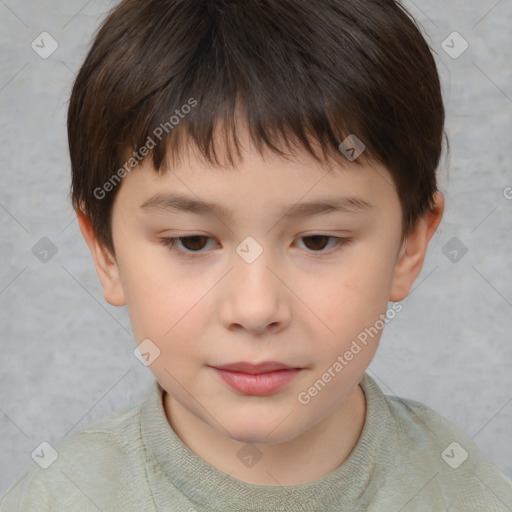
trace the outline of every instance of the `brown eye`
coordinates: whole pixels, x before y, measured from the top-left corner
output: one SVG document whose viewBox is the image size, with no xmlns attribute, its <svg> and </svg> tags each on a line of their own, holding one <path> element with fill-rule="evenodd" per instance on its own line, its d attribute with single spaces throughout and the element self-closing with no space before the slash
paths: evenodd
<svg viewBox="0 0 512 512">
<path fill-rule="evenodd" d="M 171 251 L 183 257 L 197 257 L 206 255 L 208 253 L 207 248 L 208 241 L 215 242 L 211 237 L 200 235 L 194 235 L 183 237 L 167 237 L 161 239 L 161 243 Z M 304 236 L 299 239 L 304 243 L 307 252 L 320 255 L 329 255 L 337 250 L 350 243 L 350 239 L 321 234 L 316 235 Z"/>
<path fill-rule="evenodd" d="M 198 236 L 184 237 L 179 239 L 187 250 L 194 251 L 199 251 L 205 247 L 205 241 L 209 238 L 205 236 L 197 235 Z"/>
<path fill-rule="evenodd" d="M 324 249 L 328 244 L 329 238 L 334 238 L 326 235 L 316 235 L 310 236 L 303 237 L 303 240 L 310 240 L 313 242 L 304 244 L 308 249 L 316 251 L 320 251 Z"/>
<path fill-rule="evenodd" d="M 192 235 L 194 236 L 182 237 L 167 237 L 161 239 L 161 243 L 166 247 L 173 251 L 179 252 L 177 254 L 184 255 L 205 252 L 201 250 L 205 247 L 205 246 L 210 237 L 199 235 Z"/>
<path fill-rule="evenodd" d="M 304 236 L 300 238 L 306 248 L 305 250 L 311 254 L 326 255 L 326 256 L 342 248 L 350 243 L 351 239 L 322 234 L 318 234 L 314 235 Z"/>
</svg>

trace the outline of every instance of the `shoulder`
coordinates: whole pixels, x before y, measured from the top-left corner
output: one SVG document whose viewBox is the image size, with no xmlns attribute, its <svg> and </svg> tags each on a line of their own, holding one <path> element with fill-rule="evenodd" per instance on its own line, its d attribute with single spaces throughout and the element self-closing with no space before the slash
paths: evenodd
<svg viewBox="0 0 512 512">
<path fill-rule="evenodd" d="M 38 458 L 41 463 L 32 462 L 11 486 L 0 506 L 0 512 L 10 512 L 22 510 L 26 512 L 77 510 L 119 510 L 109 507 L 110 497 L 125 493 L 126 475 L 130 472 L 135 479 L 139 475 L 142 481 L 144 469 L 144 451 L 140 431 L 140 419 L 143 402 L 116 412 L 104 419 L 94 422 L 84 429 L 71 434 L 53 445 L 42 445 Z"/>
<path fill-rule="evenodd" d="M 462 507 L 466 511 L 480 510 L 493 511 L 512 511 L 512 482 L 492 463 L 483 455 L 470 437 L 461 429 L 427 406 L 414 400 L 384 395 L 387 406 L 395 427 L 396 445 L 395 474 L 400 480 L 411 483 L 428 502 L 445 506 L 449 504 L 448 510 L 458 510 Z"/>
</svg>

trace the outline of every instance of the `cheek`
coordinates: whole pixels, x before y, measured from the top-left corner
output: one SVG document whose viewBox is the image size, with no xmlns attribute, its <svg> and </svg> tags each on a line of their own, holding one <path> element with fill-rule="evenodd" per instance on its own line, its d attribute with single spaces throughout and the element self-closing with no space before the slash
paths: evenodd
<svg viewBox="0 0 512 512">
<path fill-rule="evenodd" d="M 206 280 L 204 274 L 197 272 L 195 276 L 193 270 L 170 262 L 163 251 L 153 249 L 145 252 L 138 250 L 136 258 L 126 257 L 120 263 L 120 271 L 135 339 L 138 343 L 149 337 L 162 351 L 162 355 L 172 359 L 178 357 L 184 361 L 198 351 L 194 348 L 195 341 L 203 338 L 202 332 L 206 328 L 205 319 L 211 312 L 205 311 L 209 304 L 207 298 L 208 292 L 219 279 Z M 131 254 L 128 250 L 124 255 Z"/>
<path fill-rule="evenodd" d="M 392 267 L 386 258 L 365 257 L 354 254 L 353 261 L 347 261 L 345 266 L 341 267 L 335 276 L 326 276 L 321 281 L 315 280 L 315 286 L 308 295 L 308 301 L 317 308 L 321 303 L 322 307 L 318 314 L 336 335 L 334 339 L 340 335 L 353 337 L 366 327 L 372 325 L 387 308 L 393 272 Z"/>
<path fill-rule="evenodd" d="M 131 280 L 128 286 L 127 303 L 132 321 L 133 330 L 137 340 L 141 338 L 153 338 L 166 344 L 171 343 L 178 333 L 182 337 L 193 336 L 199 326 L 198 317 L 201 313 L 201 298 L 206 293 L 202 287 L 194 287 L 190 282 L 184 283 L 177 280 L 166 280 L 164 276 L 156 280 L 151 275 L 151 279 L 144 280 L 141 276 Z"/>
<path fill-rule="evenodd" d="M 159 350 L 159 355 L 148 368 L 161 383 L 167 383 L 166 389 L 172 389 L 179 393 L 181 383 L 187 382 L 194 378 L 197 367 L 204 357 L 204 348 L 201 344 L 204 339 L 204 319 L 206 303 L 200 300 L 206 293 L 204 289 L 194 288 L 189 281 L 170 280 L 165 276 L 156 272 L 159 277 L 155 279 L 154 275 L 133 274 L 128 284 L 129 290 L 127 300 L 134 337 L 137 344 L 149 338 Z"/>
<path fill-rule="evenodd" d="M 144 250 L 144 245 L 140 244 L 135 248 L 135 244 L 125 243 L 119 252 L 120 256 L 118 262 L 122 282 L 135 338 L 139 342 L 144 338 L 160 339 L 170 330 L 177 321 L 177 317 L 185 315 L 182 311 L 186 306 L 180 298 L 187 298 L 188 294 L 184 290 L 183 280 L 177 279 L 170 274 L 172 268 L 163 261 L 159 251 Z"/>
</svg>

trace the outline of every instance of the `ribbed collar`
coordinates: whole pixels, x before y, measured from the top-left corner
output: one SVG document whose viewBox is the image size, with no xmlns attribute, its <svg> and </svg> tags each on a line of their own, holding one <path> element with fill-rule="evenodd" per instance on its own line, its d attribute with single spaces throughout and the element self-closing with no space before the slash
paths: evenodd
<svg viewBox="0 0 512 512">
<path fill-rule="evenodd" d="M 152 386 L 142 407 L 141 416 L 141 432 L 146 451 L 147 475 L 157 510 L 167 510 L 178 501 L 189 499 L 197 510 L 250 512 L 287 512 L 298 510 L 306 512 L 351 510 L 368 500 L 375 491 L 373 485 L 379 472 L 375 460 L 390 462 L 396 452 L 396 436 L 390 439 L 388 433 L 392 418 L 384 395 L 376 383 L 368 374 L 364 374 L 361 383 L 366 399 L 366 415 L 362 433 L 354 449 L 342 465 L 324 477 L 305 484 L 290 486 L 263 486 L 251 484 L 238 480 L 220 471 L 199 457 L 184 444 L 168 423 L 163 405 L 163 390 L 156 380 Z M 176 497 L 182 493 L 181 499 Z"/>
</svg>

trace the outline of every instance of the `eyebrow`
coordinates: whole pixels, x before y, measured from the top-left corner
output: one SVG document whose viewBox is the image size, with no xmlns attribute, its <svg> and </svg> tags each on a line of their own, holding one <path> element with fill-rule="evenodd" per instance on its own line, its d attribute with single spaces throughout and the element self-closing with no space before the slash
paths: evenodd
<svg viewBox="0 0 512 512">
<path fill-rule="evenodd" d="M 234 213 L 222 205 L 203 201 L 188 197 L 179 195 L 158 193 L 147 200 L 141 205 L 142 209 L 148 212 L 176 213 L 183 212 L 204 215 L 223 217 L 229 219 L 233 219 Z M 367 211 L 373 208 L 370 203 L 360 198 L 354 197 L 336 197 L 306 202 L 300 202 L 294 205 L 284 206 L 280 216 L 289 219 L 328 214 L 336 212 L 350 214 Z"/>
</svg>

